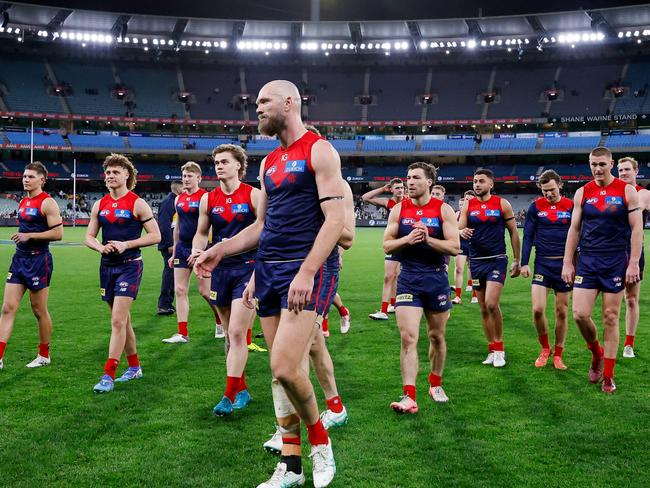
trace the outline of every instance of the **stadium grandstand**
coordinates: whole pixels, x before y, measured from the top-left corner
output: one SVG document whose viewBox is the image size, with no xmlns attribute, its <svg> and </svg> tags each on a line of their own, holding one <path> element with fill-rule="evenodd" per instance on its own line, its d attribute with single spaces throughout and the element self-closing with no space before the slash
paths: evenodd
<svg viewBox="0 0 650 488">
<path fill-rule="evenodd" d="M 647 359 L 641 344 L 637 363 L 621 365 L 621 395 L 603 400 L 585 386 L 584 342 L 572 322 L 567 341 L 568 374 L 534 368 L 531 354 L 538 347 L 531 320 L 530 282 L 507 280 L 502 302 L 509 364 L 497 377 L 479 370 L 469 352 L 484 347 L 479 309 L 454 305 L 449 324 L 449 404 L 427 406 L 423 389 L 419 417 L 389 417 L 386 384 L 399 385 L 399 328 L 366 320 L 381 295 L 382 278 L 389 287 L 381 240 L 391 212 L 379 203 L 396 177 L 406 181 L 407 167 L 416 161 L 433 164 L 446 201 L 456 213 L 479 168 L 492 170 L 495 195 L 510 202 L 520 235 L 533 202 L 540 197 L 539 176 L 551 169 L 559 174 L 561 194 L 569 198 L 594 177 L 589 165 L 589 152 L 600 145 L 610 149 L 614 158 L 633 157 L 639 190 L 650 187 L 650 3 L 629 1 L 457 2 L 358 0 L 347 2 L 316 0 L 158 2 L 0 1 L 0 256 L 5 267 L 14 251 L 26 163 L 41 161 L 48 171 L 45 190 L 61 208 L 65 242 L 53 244 L 57 262 L 50 309 L 54 320 L 52 379 L 12 370 L 36 336 L 36 327 L 16 326 L 16 349 L 11 342 L 4 371 L 0 347 L 0 396 L 7 406 L 0 409 L 0 453 L 6 454 L 0 476 L 7 486 L 257 486 L 273 468 L 261 447 L 273 414 L 268 355 L 250 354 L 245 374 L 256 399 L 241 417 L 239 410 L 224 423 L 205 412 L 214 398 L 216 370 L 222 375 L 223 346 L 199 334 L 199 320 L 212 327 L 214 320 L 191 284 L 192 343 L 180 349 L 161 348 L 155 305 L 162 271 L 173 262 L 144 249 L 145 279 L 133 316 L 146 374 L 139 395 L 124 389 L 91 400 L 70 383 L 93 372 L 110 328 L 106 309 L 85 296 L 97 287 L 97 255 L 81 248 L 94 206 L 107 194 L 103 162 L 112 152 L 128 156 L 138 171 L 136 192 L 160 217 L 174 181 L 183 181 L 181 166 L 193 160 L 201 169 L 201 189 L 221 188 L 212 153 L 221 144 L 240 146 L 249 156 L 242 182 L 257 188 L 264 159 L 281 144 L 279 138 L 258 133 L 257 96 L 270 80 L 289 80 L 299 89 L 301 119 L 319 132 L 339 154 L 343 179 L 352 187 L 357 230 L 355 246 L 345 253 L 339 298 L 355 305 L 353 334 L 328 338 L 343 398 L 350 407 L 350 425 L 332 433 L 338 472 L 332 486 L 370 487 L 477 486 L 649 486 L 650 474 L 647 428 Z M 454 257 L 439 266 L 454 280 Z M 279 427 L 271 441 L 286 438 L 292 425 Z M 420 343 L 420 372 L 428 368 L 426 349 Z M 28 305 L 15 323 L 33 321 Z M 648 322 L 647 303 L 641 303 L 641 324 Z M 384 187 L 373 203 L 363 194 Z M 642 342 L 650 339 L 642 324 L 638 333 Z"/>
</svg>

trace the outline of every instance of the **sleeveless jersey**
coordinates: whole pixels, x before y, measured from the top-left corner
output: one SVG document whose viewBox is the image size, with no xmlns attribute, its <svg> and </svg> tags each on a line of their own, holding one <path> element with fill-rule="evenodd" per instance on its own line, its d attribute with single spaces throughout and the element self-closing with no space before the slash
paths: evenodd
<svg viewBox="0 0 650 488">
<path fill-rule="evenodd" d="M 239 187 L 230 195 L 225 194 L 220 187 L 216 187 L 208 195 L 208 212 L 212 229 L 212 238 L 215 243 L 231 238 L 256 220 L 251 199 L 251 194 L 253 187 L 241 182 Z M 253 250 L 223 259 L 220 263 L 219 267 L 233 267 L 255 260 L 256 251 Z"/>
<path fill-rule="evenodd" d="M 130 191 L 127 194 L 117 200 L 112 198 L 110 194 L 105 195 L 100 201 L 98 218 L 102 233 L 102 244 L 105 245 L 110 241 L 129 241 L 137 239 L 141 236 L 143 225 L 134 215 L 134 207 L 136 201 L 139 197 L 134 193 Z M 103 265 L 116 266 L 140 257 L 141 253 L 140 248 L 129 248 L 121 254 L 113 253 L 106 255 L 102 255 L 101 261 Z"/>
<path fill-rule="evenodd" d="M 628 251 L 631 231 L 628 219 L 628 204 L 625 194 L 625 188 L 627 184 L 616 177 L 609 185 L 602 187 L 591 181 L 584 186 L 582 199 L 583 219 L 579 246 L 581 254 L 590 255 L 612 255 Z"/>
<path fill-rule="evenodd" d="M 487 201 L 483 202 L 478 198 L 473 198 L 469 200 L 467 211 L 467 227 L 474 230 L 471 240 L 470 255 L 470 259 L 484 258 L 502 255 L 506 254 L 505 240 L 504 236 L 505 226 L 505 222 L 501 206 L 501 198 L 493 194 Z"/>
<path fill-rule="evenodd" d="M 564 249 L 568 232 L 570 226 L 573 207 L 573 200 L 562 196 L 560 201 L 551 205 L 545 197 L 539 197 L 529 207 L 524 225 L 524 237 L 522 257 L 522 265 L 527 265 L 529 261 L 532 247 L 535 246 L 537 256 L 550 257 L 563 257 Z"/>
<path fill-rule="evenodd" d="M 443 222 L 441 211 L 442 201 L 432 198 L 425 206 L 417 206 L 411 200 L 403 199 L 400 211 L 398 237 L 403 237 L 412 232 L 415 222 L 423 222 L 427 227 L 429 236 L 439 239 L 443 239 Z M 446 256 L 436 251 L 425 243 L 419 243 L 415 245 L 409 245 L 401 249 L 401 262 L 402 270 L 408 272 L 430 272 L 435 268 L 440 268 L 444 266 Z"/>
<path fill-rule="evenodd" d="M 47 231 L 49 228 L 46 217 L 42 210 L 42 205 L 44 200 L 50 197 L 46 192 L 42 192 L 33 198 L 25 197 L 20 201 L 18 210 L 19 232 L 24 233 L 38 233 Z M 40 254 L 49 250 L 49 241 L 30 240 L 24 243 L 20 243 L 16 245 L 18 253 L 35 254 Z"/>
<path fill-rule="evenodd" d="M 207 192 L 202 188 L 190 195 L 185 191 L 178 196 L 176 205 L 177 223 L 179 227 L 179 241 L 187 247 L 191 247 L 193 239 L 197 229 L 198 223 L 200 202 L 201 198 Z"/>
<path fill-rule="evenodd" d="M 314 172 L 311 163 L 311 152 L 313 144 L 322 138 L 308 130 L 302 137 L 286 148 L 278 147 L 267 156 L 264 167 L 263 179 L 268 200 L 264 226 L 260 239 L 257 258 L 264 261 L 283 261 L 304 259 L 310 251 L 324 221 L 324 216 L 321 210 Z"/>
</svg>

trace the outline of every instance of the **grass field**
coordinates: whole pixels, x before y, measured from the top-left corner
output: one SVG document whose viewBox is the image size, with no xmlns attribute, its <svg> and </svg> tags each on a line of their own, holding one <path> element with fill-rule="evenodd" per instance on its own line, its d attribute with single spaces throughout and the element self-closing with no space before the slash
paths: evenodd
<svg viewBox="0 0 650 488">
<path fill-rule="evenodd" d="M 397 417 L 387 405 L 400 397 L 399 336 L 393 317 L 388 323 L 370 321 L 366 316 L 378 307 L 383 269 L 380 229 L 360 229 L 355 247 L 346 254 L 340 292 L 352 315 L 352 329 L 346 337 L 338 332 L 336 311 L 332 312 L 329 346 L 334 360 L 340 393 L 350 413 L 350 425 L 331 432 L 338 470 L 332 487 L 535 486 L 650 486 L 649 348 L 647 282 L 643 288 L 636 360 L 620 360 L 616 369 L 618 392 L 608 397 L 586 381 L 590 355 L 571 320 L 566 347 L 564 372 L 533 367 L 539 348 L 530 316 L 529 279 L 508 279 L 502 304 L 508 365 L 500 370 L 480 364 L 487 352 L 477 305 L 465 303 L 453 310 L 447 331 L 448 356 L 443 383 L 451 402 L 436 405 L 427 398 L 427 340 L 420 340 L 419 415 Z M 144 250 L 145 275 L 133 312 L 144 379 L 119 386 L 108 396 L 91 393 L 106 358 L 110 326 L 108 309 L 98 295 L 98 254 L 79 246 L 53 246 L 55 268 L 50 299 L 54 327 L 51 367 L 29 370 L 24 365 L 36 356 L 37 327 L 25 300 L 5 355 L 5 369 L 0 372 L 0 478 L 2 485 L 16 487 L 51 486 L 135 486 L 250 487 L 266 479 L 278 461 L 260 447 L 274 429 L 268 354 L 251 354 L 246 375 L 254 400 L 249 408 L 227 419 L 212 417 L 211 408 L 220 398 L 225 382 L 224 342 L 214 339 L 210 312 L 195 292 L 191 300 L 190 328 L 193 342 L 182 346 L 162 344 L 161 339 L 175 332 L 175 318 L 155 316 L 162 260 L 155 249 Z M 0 269 L 8 269 L 14 246 L 0 244 Z M 84 229 L 66 229 L 65 240 L 81 242 Z M 11 229 L 1 228 L 0 239 L 8 239 Z M 311 465 L 305 460 L 309 486 Z"/>
</svg>

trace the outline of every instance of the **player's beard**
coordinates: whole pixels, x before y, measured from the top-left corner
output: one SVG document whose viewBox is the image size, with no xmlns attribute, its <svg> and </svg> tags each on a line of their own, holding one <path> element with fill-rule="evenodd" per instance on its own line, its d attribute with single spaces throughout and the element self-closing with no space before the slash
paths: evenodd
<svg viewBox="0 0 650 488">
<path fill-rule="evenodd" d="M 286 128 L 286 123 L 283 117 L 276 116 L 270 116 L 270 115 L 265 118 L 260 119 L 258 125 L 258 130 L 260 134 L 268 136 L 273 136 L 277 135 L 281 132 Z"/>
</svg>

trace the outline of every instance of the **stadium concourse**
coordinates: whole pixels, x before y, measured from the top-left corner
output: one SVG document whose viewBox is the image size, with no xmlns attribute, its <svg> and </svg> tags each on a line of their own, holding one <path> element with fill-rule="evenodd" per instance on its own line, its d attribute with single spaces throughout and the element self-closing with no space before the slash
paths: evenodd
<svg viewBox="0 0 650 488">
<path fill-rule="evenodd" d="M 648 416 L 648 288 L 643 279 L 645 219 L 650 211 L 650 6 L 631 1 L 626 7 L 597 2 L 585 9 L 576 2 L 467 2 L 443 7 L 426 2 L 331 2 L 282 0 L 268 6 L 245 0 L 227 6 L 199 1 L 190 4 L 53 1 L 0 4 L 0 266 L 7 270 L 0 326 L 0 477 L 7 486 L 200 486 L 277 488 L 303 485 L 368 487 L 425 486 L 647 486 L 650 476 Z"/>
</svg>

